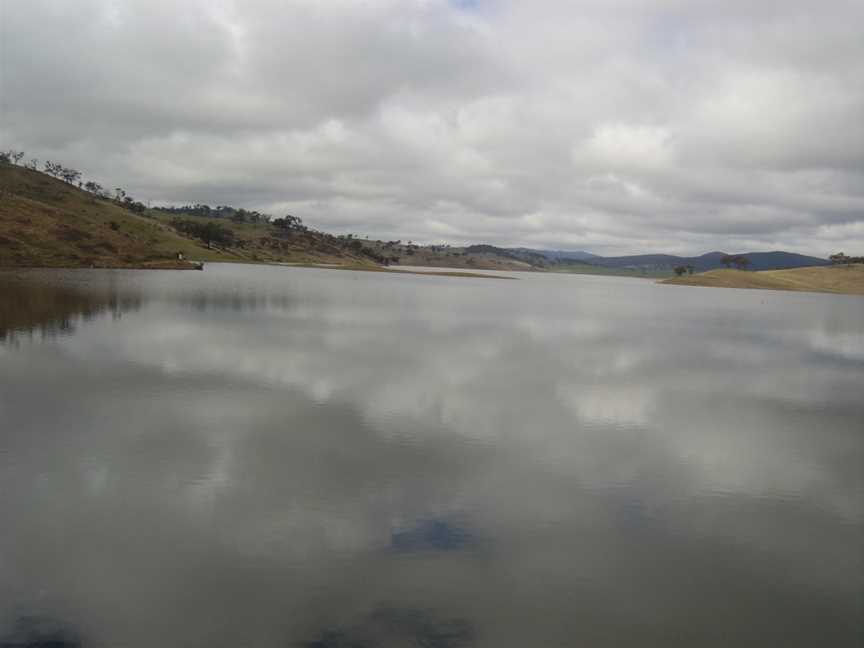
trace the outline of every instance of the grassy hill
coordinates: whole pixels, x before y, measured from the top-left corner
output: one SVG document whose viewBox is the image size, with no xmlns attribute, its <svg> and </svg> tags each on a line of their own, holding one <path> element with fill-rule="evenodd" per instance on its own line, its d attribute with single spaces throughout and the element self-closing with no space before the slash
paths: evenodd
<svg viewBox="0 0 864 648">
<path fill-rule="evenodd" d="M 87 267 L 93 265 L 101 267 L 184 267 L 177 260 L 177 252 L 183 252 L 187 259 L 213 260 L 221 256 L 191 240 L 181 236 L 157 221 L 132 213 L 109 200 L 97 198 L 62 181 L 39 172 L 8 164 L 0 165 L 0 267 Z"/>
<path fill-rule="evenodd" d="M 177 261 L 179 251 L 188 260 L 216 261 L 318 263 L 349 263 L 353 265 L 375 265 L 373 260 L 358 247 L 328 234 L 309 230 L 290 232 L 281 231 L 267 223 L 254 224 L 225 222 L 219 225 L 230 231 L 231 242 L 216 247 L 177 230 L 170 215 L 151 209 L 136 213 L 109 198 L 100 197 L 38 171 L 0 162 L 0 267 L 109 267 L 172 268 L 192 267 L 190 263 Z M 184 216 L 183 220 L 204 222 L 212 219 Z"/>
<path fill-rule="evenodd" d="M 716 270 L 684 277 L 669 279 L 662 282 L 668 284 L 697 286 L 778 290 L 837 293 L 846 294 L 864 295 L 864 264 L 828 267 L 811 267 L 754 272 L 735 270 Z"/>
</svg>

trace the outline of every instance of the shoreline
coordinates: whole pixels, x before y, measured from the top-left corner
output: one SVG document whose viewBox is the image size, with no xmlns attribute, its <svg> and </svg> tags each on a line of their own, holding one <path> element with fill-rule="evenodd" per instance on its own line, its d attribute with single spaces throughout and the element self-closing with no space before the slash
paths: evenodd
<svg viewBox="0 0 864 648">
<path fill-rule="evenodd" d="M 366 272 L 411 275 L 436 276 L 463 278 L 476 278 L 506 280 L 518 280 L 518 277 L 499 276 L 486 273 L 457 271 L 431 271 L 405 270 L 379 266 L 328 264 L 318 264 L 306 262 L 282 262 L 239 260 L 232 260 L 201 262 L 192 261 L 145 264 L 112 265 L 0 265 L 0 272 L 6 272 L 20 270 L 175 270 L 184 271 L 205 269 L 207 264 L 223 263 L 237 265 L 269 266 L 287 268 L 301 268 Z M 199 267 L 199 262 L 204 267 Z"/>
<path fill-rule="evenodd" d="M 406 270 L 389 267 L 377 266 L 300 263 L 268 263 L 264 264 L 282 267 L 292 267 L 334 270 L 368 272 L 394 274 L 470 278 L 475 277 L 488 279 L 509 280 L 520 280 L 516 277 L 501 276 L 477 272 L 459 271 L 434 271 Z"/>
<path fill-rule="evenodd" d="M 114 265 L 34 265 L 27 264 L 19 265 L 0 265 L 0 271 L 31 270 L 184 270 L 201 270 L 204 262 L 168 262 L 166 263 Z"/>
</svg>

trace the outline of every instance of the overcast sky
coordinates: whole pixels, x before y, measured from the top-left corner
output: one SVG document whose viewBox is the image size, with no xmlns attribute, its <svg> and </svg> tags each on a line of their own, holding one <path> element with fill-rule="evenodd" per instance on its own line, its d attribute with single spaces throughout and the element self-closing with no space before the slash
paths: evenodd
<svg viewBox="0 0 864 648">
<path fill-rule="evenodd" d="M 383 238 L 449 243 L 476 242 L 616 253 L 790 250 L 823 255 L 836 251 L 864 252 L 864 1 L 853 0 L 0 0 L 0 148 L 23 149 L 32 157 L 61 161 L 104 185 L 125 187 L 135 198 L 160 203 L 208 202 L 297 215 L 316 228 Z"/>
</svg>

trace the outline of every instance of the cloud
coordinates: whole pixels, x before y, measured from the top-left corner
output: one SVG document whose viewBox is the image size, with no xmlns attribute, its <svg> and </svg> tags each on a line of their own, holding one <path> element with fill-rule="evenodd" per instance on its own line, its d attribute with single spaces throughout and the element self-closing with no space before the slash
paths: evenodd
<svg viewBox="0 0 864 648">
<path fill-rule="evenodd" d="M 3 5 L 0 83 L 0 145 L 79 167 L 102 184 L 125 186 L 133 196 L 158 202 L 229 203 L 278 213 L 289 209 L 317 227 L 402 239 L 586 248 L 599 253 L 768 249 L 777 247 L 818 254 L 864 247 L 864 44 L 856 27 L 864 21 L 864 5 L 847 0 L 818 5 L 805 0 L 777 3 L 635 0 L 620 2 L 546 0 L 542 2 L 416 0 L 318 1 L 84 0 L 73 4 L 36 0 Z"/>
</svg>

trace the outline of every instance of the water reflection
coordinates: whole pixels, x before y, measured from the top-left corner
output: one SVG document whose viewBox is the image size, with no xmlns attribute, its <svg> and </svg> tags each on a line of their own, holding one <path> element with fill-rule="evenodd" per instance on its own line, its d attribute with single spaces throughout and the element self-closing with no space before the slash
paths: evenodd
<svg viewBox="0 0 864 648">
<path fill-rule="evenodd" d="M 16 343 L 25 338 L 32 339 L 34 335 L 43 339 L 72 334 L 80 323 L 87 322 L 108 312 L 115 319 L 119 319 L 124 312 L 140 309 L 141 301 L 139 296 L 132 294 L 118 295 L 110 285 L 102 285 L 99 290 L 85 289 L 76 286 L 74 282 L 49 282 L 41 281 L 47 274 L 35 272 L 12 273 L 0 271 L 0 343 Z"/>
<path fill-rule="evenodd" d="M 0 648 L 81 648 L 82 644 L 80 639 L 73 630 L 55 621 L 36 617 L 23 617 L 17 619 L 9 635 L 5 637 L 0 636 Z"/>
<path fill-rule="evenodd" d="M 439 619 L 425 610 L 394 608 L 382 608 L 372 613 L 360 624 L 346 628 L 328 629 L 323 631 L 320 638 L 302 645 L 306 648 L 371 648 L 375 646 L 405 645 L 416 646 L 423 648 L 461 648 L 473 645 L 474 630 L 470 622 L 464 619 Z"/>
<path fill-rule="evenodd" d="M 471 547 L 474 540 L 471 533 L 456 522 L 440 519 L 419 520 L 413 527 L 395 530 L 391 535 L 391 549 L 398 552 L 449 551 L 459 551 Z"/>
<path fill-rule="evenodd" d="M 0 359 L 0 514 L 12 523 L 0 538 L 0 629 L 23 613 L 73 620 L 96 645 L 427 646 L 717 646 L 814 645 L 857 646 L 862 630 L 862 439 L 864 364 L 852 353 L 864 319 L 861 300 L 819 296 L 676 290 L 637 281 L 530 276 L 514 282 L 210 266 L 206 273 L 132 273 L 114 286 L 118 298 L 139 294 L 139 309 L 121 322 L 95 317 L 68 337 L 7 352 Z"/>
</svg>

